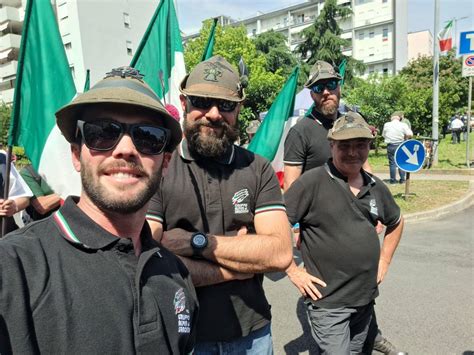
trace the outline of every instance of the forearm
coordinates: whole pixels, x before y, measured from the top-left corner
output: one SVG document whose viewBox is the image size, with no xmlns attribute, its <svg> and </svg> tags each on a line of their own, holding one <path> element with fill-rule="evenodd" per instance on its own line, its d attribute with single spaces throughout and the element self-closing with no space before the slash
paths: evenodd
<svg viewBox="0 0 474 355">
<path fill-rule="evenodd" d="M 244 274 L 232 271 L 206 260 L 200 260 L 179 256 L 179 257 L 183 262 L 190 272 L 193 283 L 195 287 L 199 287 L 212 285 L 233 280 L 240 280 L 250 278 L 254 275 L 250 274 Z"/>
<path fill-rule="evenodd" d="M 387 229 L 383 242 L 381 250 L 380 259 L 390 263 L 401 238 L 403 229 L 404 223 L 403 217 L 401 217 L 400 222 L 394 228 Z"/>
<path fill-rule="evenodd" d="M 60 205 L 60 201 L 61 199 L 59 195 L 55 194 L 51 194 L 51 195 L 44 196 L 40 196 L 36 198 L 31 199 L 31 205 L 35 208 L 37 212 L 43 215 L 56 208 Z"/>
<path fill-rule="evenodd" d="M 16 212 L 24 210 L 25 208 L 29 206 L 30 202 L 30 198 L 28 197 L 20 197 L 15 199 L 16 208 Z"/>
<path fill-rule="evenodd" d="M 226 268 L 240 272 L 249 273 L 260 273 L 286 270 L 292 259 L 291 238 L 289 228 L 280 234 L 270 235 L 245 235 L 233 237 L 217 236 L 209 236 L 209 244 L 203 254 L 204 257 Z"/>
</svg>

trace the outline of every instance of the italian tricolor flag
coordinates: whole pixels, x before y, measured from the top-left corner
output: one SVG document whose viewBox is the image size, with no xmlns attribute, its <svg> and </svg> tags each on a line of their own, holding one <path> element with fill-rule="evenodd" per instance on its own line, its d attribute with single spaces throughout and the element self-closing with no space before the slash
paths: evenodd
<svg viewBox="0 0 474 355">
<path fill-rule="evenodd" d="M 186 74 L 184 60 L 182 41 L 178 21 L 172 0 L 161 0 L 157 8 L 135 54 L 130 65 L 138 70 L 144 75 L 144 79 L 160 97 L 165 99 L 167 104 L 173 104 L 181 113 L 181 106 L 179 98 L 179 84 Z M 164 80 L 161 83 L 160 76 Z"/>
<path fill-rule="evenodd" d="M 16 85 L 10 127 L 8 145 L 13 146 L 22 146 L 36 171 L 44 178 L 54 191 L 64 197 L 68 195 L 80 193 L 80 176 L 73 168 L 69 143 L 62 136 L 56 124 L 55 112 L 70 101 L 77 94 L 54 14 L 50 1 L 29 0 L 26 6 L 16 80 Z"/>
<path fill-rule="evenodd" d="M 439 32 L 438 36 L 440 51 L 441 54 L 447 53 L 448 51 L 452 49 L 452 36 L 453 20 L 452 20 L 448 22 L 448 23 L 444 28 L 443 30 Z"/>
</svg>

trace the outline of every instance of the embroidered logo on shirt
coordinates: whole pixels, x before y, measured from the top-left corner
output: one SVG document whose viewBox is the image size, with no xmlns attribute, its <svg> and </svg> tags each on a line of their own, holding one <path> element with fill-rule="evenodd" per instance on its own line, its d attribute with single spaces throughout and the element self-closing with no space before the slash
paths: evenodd
<svg viewBox="0 0 474 355">
<path fill-rule="evenodd" d="M 186 307 L 186 297 L 183 288 L 180 288 L 175 294 L 173 303 L 175 308 L 175 314 L 177 315 L 178 323 L 178 333 L 190 334 L 191 326 L 191 316 L 189 315 L 189 311 Z"/>
<path fill-rule="evenodd" d="M 249 195 L 248 189 L 244 189 L 237 191 L 232 198 L 232 202 L 234 206 L 234 213 L 236 214 L 240 214 L 249 213 L 249 210 L 248 203 L 242 203 Z"/>
<path fill-rule="evenodd" d="M 374 215 L 378 216 L 378 208 L 376 202 L 376 200 L 375 199 L 371 199 L 370 202 L 370 213 Z"/>
</svg>

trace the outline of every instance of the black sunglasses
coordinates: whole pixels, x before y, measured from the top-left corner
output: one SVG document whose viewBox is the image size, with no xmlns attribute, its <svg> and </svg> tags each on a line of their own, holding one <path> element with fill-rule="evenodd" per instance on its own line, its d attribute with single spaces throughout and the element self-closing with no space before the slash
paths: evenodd
<svg viewBox="0 0 474 355">
<path fill-rule="evenodd" d="M 311 89 L 314 93 L 318 93 L 318 94 L 322 93 L 325 89 L 326 88 L 330 91 L 332 91 L 336 89 L 339 83 L 339 81 L 337 80 L 331 80 L 324 83 L 319 83 L 312 86 Z"/>
<path fill-rule="evenodd" d="M 127 124 L 119 122 L 106 118 L 103 118 L 92 121 L 77 120 L 77 126 L 81 133 L 87 148 L 98 151 L 107 151 L 113 149 L 118 143 L 125 133 L 129 134 L 136 148 L 140 153 L 148 155 L 156 155 L 162 153 L 168 142 L 170 133 L 166 128 L 145 124 Z"/>
<path fill-rule="evenodd" d="M 188 96 L 188 98 L 191 103 L 191 105 L 199 109 L 208 109 L 214 106 L 218 107 L 219 111 L 226 112 L 232 112 L 237 107 L 237 102 L 221 99 L 209 98 L 193 96 Z"/>
</svg>

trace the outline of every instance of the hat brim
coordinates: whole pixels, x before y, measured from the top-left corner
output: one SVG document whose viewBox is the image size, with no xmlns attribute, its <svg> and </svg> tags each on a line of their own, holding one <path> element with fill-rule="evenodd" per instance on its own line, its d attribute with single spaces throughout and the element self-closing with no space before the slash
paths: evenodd
<svg viewBox="0 0 474 355">
<path fill-rule="evenodd" d="M 85 107 L 94 104 L 113 104 L 140 107 L 148 110 L 153 114 L 162 119 L 164 127 L 170 131 L 171 135 L 166 151 L 170 151 L 174 150 L 181 140 L 182 136 L 180 124 L 163 108 L 157 105 L 155 99 L 131 89 L 125 88 L 114 87 L 112 88 L 100 88 L 88 91 L 79 95 L 69 104 L 59 109 L 56 113 L 57 124 L 59 128 L 68 142 L 72 143 L 76 141 L 77 120 L 81 118 L 81 114 Z"/>
<path fill-rule="evenodd" d="M 304 87 L 309 88 L 311 87 L 319 81 L 323 80 L 332 79 L 342 80 L 342 79 L 341 75 L 338 74 L 322 73 L 316 77 L 310 77 L 304 85 Z"/>
<path fill-rule="evenodd" d="M 371 139 L 371 140 L 375 138 L 371 132 L 366 129 L 362 128 L 352 128 L 350 129 L 346 129 L 342 131 L 333 133 L 331 129 L 329 132 L 327 138 L 331 140 L 338 140 L 363 139 Z"/>
</svg>

